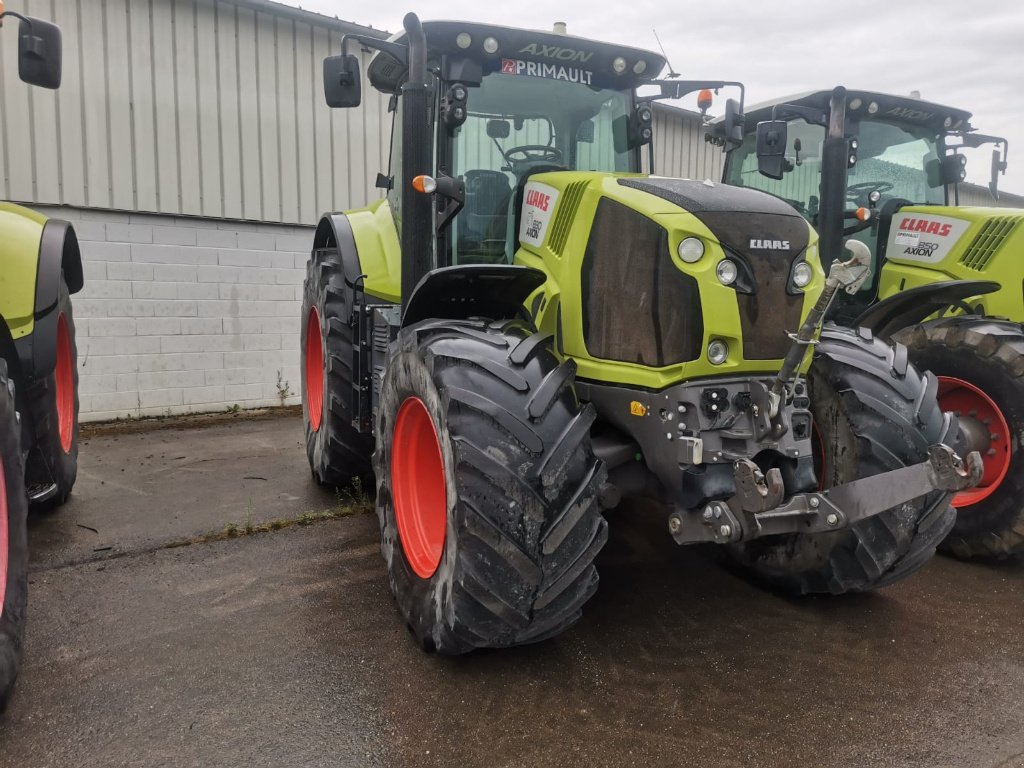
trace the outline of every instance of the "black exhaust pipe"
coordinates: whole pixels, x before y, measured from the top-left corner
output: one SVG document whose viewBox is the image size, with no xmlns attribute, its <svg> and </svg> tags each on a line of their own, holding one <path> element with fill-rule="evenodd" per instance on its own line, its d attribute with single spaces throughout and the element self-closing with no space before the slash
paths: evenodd
<svg viewBox="0 0 1024 768">
<path fill-rule="evenodd" d="M 419 18 L 412 12 L 404 17 L 403 24 L 407 35 L 409 52 L 408 81 L 401 86 L 402 136 L 401 210 L 399 220 L 402 253 L 401 266 L 401 288 L 403 305 L 408 300 L 417 284 L 432 268 L 433 231 L 432 196 L 415 191 L 411 183 L 416 176 L 432 174 L 432 161 L 429 93 L 426 81 L 426 40 Z"/>
<path fill-rule="evenodd" d="M 840 86 L 834 89 L 830 98 L 830 115 L 829 126 L 822 153 L 818 230 L 822 265 L 827 272 L 833 260 L 843 261 L 844 243 L 843 239 L 845 200 L 849 162 L 849 149 L 845 133 L 846 89 Z"/>
</svg>

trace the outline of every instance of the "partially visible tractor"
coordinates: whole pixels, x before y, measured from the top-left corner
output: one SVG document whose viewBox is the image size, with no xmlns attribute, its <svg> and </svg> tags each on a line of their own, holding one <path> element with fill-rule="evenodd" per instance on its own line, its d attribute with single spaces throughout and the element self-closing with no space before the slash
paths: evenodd
<svg viewBox="0 0 1024 768">
<path fill-rule="evenodd" d="M 0 607 L 0 709 L 5 707 L 16 678 L 21 661 L 27 599 L 27 546 L 26 517 L 29 504 L 39 507 L 57 506 L 67 498 L 76 478 L 78 442 L 78 411 L 75 339 L 70 294 L 82 289 L 83 275 L 77 239 L 71 226 L 10 203 L 0 203 Z M 19 18 L 18 61 L 20 79 L 31 85 L 52 89 L 60 86 L 62 61 L 60 28 L 45 21 L 5 10 L 0 0 L 0 26 L 6 17 Z M 15 142 L 21 137 L 7 136 L 4 141 Z"/>
<path fill-rule="evenodd" d="M 594 561 L 608 534 L 602 511 L 626 496 L 649 496 L 664 504 L 667 529 L 678 543 L 715 542 L 759 580 L 797 593 L 865 591 L 891 583 L 923 566 L 953 522 L 950 495 L 978 481 L 982 465 L 976 453 L 961 459 L 948 444 L 959 432 L 956 419 L 938 408 L 936 380 L 911 366 L 904 347 L 835 326 L 821 331 L 821 315 L 836 292 L 855 290 L 868 271 L 857 258 L 833 262 L 825 279 L 815 230 L 789 205 L 760 191 L 639 174 L 641 149 L 652 140 L 652 106 L 636 89 L 650 85 L 659 99 L 740 86 L 740 100 L 726 102 L 729 141 L 742 140 L 742 86 L 724 81 L 658 81 L 665 59 L 655 53 L 559 34 L 461 22 L 421 22 L 411 13 L 391 40 L 346 34 L 340 54 L 324 61 L 325 96 L 333 108 L 359 105 L 363 80 L 353 44 L 377 50 L 366 71 L 370 86 L 390 97 L 394 121 L 390 171 L 377 177 L 387 196 L 363 209 L 325 215 L 318 225 L 305 281 L 302 342 L 303 404 L 308 459 L 316 481 L 333 486 L 355 477 L 376 477 L 376 505 L 389 581 L 404 619 L 423 647 L 449 654 L 543 640 L 571 626 L 598 585 Z M 841 256 L 841 243 L 823 252 L 826 262 Z"/>
<path fill-rule="evenodd" d="M 961 449 L 980 451 L 985 466 L 981 484 L 954 497 L 958 518 L 942 548 L 959 557 L 1006 557 L 1024 552 L 1024 277 L 1024 211 L 991 207 L 959 207 L 959 183 L 966 178 L 964 149 L 993 144 L 990 191 L 997 196 L 999 175 L 1006 171 L 1007 143 L 1003 138 L 978 133 L 970 123 L 971 113 L 914 98 L 866 91 L 837 89 L 800 95 L 753 108 L 747 112 L 743 142 L 731 148 L 723 175 L 726 183 L 765 191 L 793 205 L 818 231 L 823 241 L 841 242 L 842 237 L 854 237 L 870 249 L 871 274 L 858 292 L 839 297 L 830 310 L 831 319 L 903 343 L 914 365 L 937 374 L 939 405 L 958 414 L 963 433 Z M 727 126 L 719 122 L 717 136 L 724 142 Z"/>
</svg>

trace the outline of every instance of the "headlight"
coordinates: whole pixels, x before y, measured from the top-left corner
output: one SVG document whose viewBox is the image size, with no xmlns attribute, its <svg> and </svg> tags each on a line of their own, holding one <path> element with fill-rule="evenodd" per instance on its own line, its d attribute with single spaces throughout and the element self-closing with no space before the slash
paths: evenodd
<svg viewBox="0 0 1024 768">
<path fill-rule="evenodd" d="M 794 285 L 799 288 L 804 288 L 810 283 L 813 277 L 813 270 L 807 262 L 801 261 L 796 264 L 794 268 L 792 277 Z"/>
<path fill-rule="evenodd" d="M 727 286 L 731 285 L 736 281 L 738 274 L 738 269 L 735 263 L 727 258 L 718 263 L 716 269 L 716 273 L 721 283 Z"/>
<path fill-rule="evenodd" d="M 723 340 L 715 339 L 708 344 L 707 355 L 709 362 L 715 365 L 720 365 L 727 360 L 729 351 L 728 345 Z"/>
<path fill-rule="evenodd" d="M 470 47 L 472 43 L 472 38 L 470 34 L 466 32 L 460 32 L 456 38 L 456 43 L 458 47 L 462 49 L 466 49 Z"/>
<path fill-rule="evenodd" d="M 702 241 L 697 238 L 689 237 L 682 240 L 677 247 L 677 252 L 679 257 L 683 262 L 692 264 L 700 260 L 704 256 L 705 249 Z"/>
<path fill-rule="evenodd" d="M 626 70 L 627 64 L 626 60 L 620 56 L 614 59 L 612 65 L 614 71 L 618 74 L 622 74 Z"/>
</svg>

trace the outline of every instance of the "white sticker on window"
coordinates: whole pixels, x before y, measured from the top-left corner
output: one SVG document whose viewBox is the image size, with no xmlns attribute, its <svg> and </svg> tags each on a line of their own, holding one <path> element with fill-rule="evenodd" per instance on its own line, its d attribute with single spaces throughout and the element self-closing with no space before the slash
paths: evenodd
<svg viewBox="0 0 1024 768">
<path fill-rule="evenodd" d="M 519 237 L 520 242 L 537 247 L 542 247 L 546 233 L 559 192 L 556 188 L 537 182 L 528 182 L 525 188 L 521 223 Z"/>
</svg>

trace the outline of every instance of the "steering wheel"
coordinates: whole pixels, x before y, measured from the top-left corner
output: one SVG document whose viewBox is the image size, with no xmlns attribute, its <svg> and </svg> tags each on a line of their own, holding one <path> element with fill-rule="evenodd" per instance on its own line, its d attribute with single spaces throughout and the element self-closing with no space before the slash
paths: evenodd
<svg viewBox="0 0 1024 768">
<path fill-rule="evenodd" d="M 563 157 L 562 152 L 555 147 L 544 145 L 524 145 L 511 148 L 504 152 L 504 157 L 509 163 L 544 162 L 560 164 Z M 521 157 L 512 157 L 518 155 Z"/>
<path fill-rule="evenodd" d="M 876 191 L 880 193 L 890 192 L 894 187 L 894 184 L 889 182 L 882 181 L 878 182 L 864 182 L 848 185 L 846 192 L 846 200 L 852 204 L 859 205 L 861 195 L 866 195 Z"/>
</svg>

